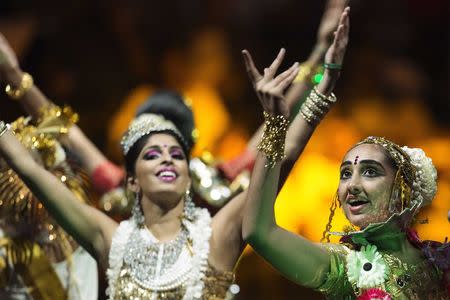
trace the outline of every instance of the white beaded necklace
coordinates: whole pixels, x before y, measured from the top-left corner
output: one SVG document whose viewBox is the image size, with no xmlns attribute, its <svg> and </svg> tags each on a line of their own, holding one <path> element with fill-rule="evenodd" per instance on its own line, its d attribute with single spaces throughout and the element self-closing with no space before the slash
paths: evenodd
<svg viewBox="0 0 450 300">
<path fill-rule="evenodd" d="M 155 292 L 167 291 L 183 285 L 187 288 L 183 299 L 198 299 L 202 296 L 204 271 L 206 269 L 209 250 L 209 240 L 211 233 L 211 218 L 209 213 L 206 209 L 194 208 L 193 213 L 193 221 L 184 219 L 182 229 L 173 241 L 165 243 L 159 242 L 146 228 L 140 229 L 133 219 L 122 222 L 114 235 L 110 253 L 110 267 L 107 272 L 109 284 L 107 292 L 110 298 L 114 300 L 114 286 L 119 276 L 120 271 L 124 266 L 128 269 L 133 280 L 141 286 Z M 192 239 L 192 248 L 189 244 Z"/>
</svg>

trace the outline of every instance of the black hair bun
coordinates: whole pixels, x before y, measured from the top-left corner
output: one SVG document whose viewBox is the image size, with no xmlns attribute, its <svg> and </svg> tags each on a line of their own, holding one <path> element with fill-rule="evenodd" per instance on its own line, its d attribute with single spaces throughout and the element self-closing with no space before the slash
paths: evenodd
<svg viewBox="0 0 450 300">
<path fill-rule="evenodd" d="M 195 126 L 193 113 L 191 109 L 186 103 L 183 97 L 177 92 L 169 90 L 162 90 L 155 93 L 146 100 L 136 111 L 136 117 L 142 114 L 149 113 L 158 114 L 164 116 L 164 118 L 173 122 L 183 136 L 187 144 L 189 153 L 195 143 L 193 133 Z"/>
</svg>

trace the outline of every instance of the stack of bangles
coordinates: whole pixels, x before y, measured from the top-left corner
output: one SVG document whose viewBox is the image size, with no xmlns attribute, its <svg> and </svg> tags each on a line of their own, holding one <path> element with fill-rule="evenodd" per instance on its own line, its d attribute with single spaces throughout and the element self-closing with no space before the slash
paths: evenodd
<svg viewBox="0 0 450 300">
<path fill-rule="evenodd" d="M 3 121 L 0 121 L 0 137 L 3 136 L 9 129 L 10 127 L 11 126 Z"/>
<path fill-rule="evenodd" d="M 309 124 L 313 125 L 317 125 L 322 119 L 325 115 L 330 109 L 331 107 L 337 100 L 336 96 L 332 93 L 328 96 L 321 94 L 317 89 L 317 87 L 314 87 L 305 101 L 302 105 L 300 109 L 300 114 Z"/>
<path fill-rule="evenodd" d="M 5 91 L 7 95 L 11 98 L 15 100 L 22 98 L 25 94 L 27 92 L 31 89 L 34 83 L 33 79 L 31 75 L 25 72 L 24 72 L 22 76 L 22 78 L 18 88 L 14 88 L 9 84 L 5 87 Z"/>
</svg>

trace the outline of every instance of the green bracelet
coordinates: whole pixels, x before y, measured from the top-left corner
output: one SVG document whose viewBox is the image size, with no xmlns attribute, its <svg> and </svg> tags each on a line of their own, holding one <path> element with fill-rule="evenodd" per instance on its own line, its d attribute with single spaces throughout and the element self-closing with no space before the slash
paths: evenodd
<svg viewBox="0 0 450 300">
<path fill-rule="evenodd" d="M 336 70 L 340 70 L 342 69 L 342 65 L 340 64 L 328 63 L 324 63 L 324 67 L 325 69 Z"/>
</svg>

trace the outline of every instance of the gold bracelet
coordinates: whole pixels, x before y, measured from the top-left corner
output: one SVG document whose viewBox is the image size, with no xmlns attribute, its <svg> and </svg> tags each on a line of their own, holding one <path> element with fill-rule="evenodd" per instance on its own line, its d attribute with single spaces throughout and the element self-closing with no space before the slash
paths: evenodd
<svg viewBox="0 0 450 300">
<path fill-rule="evenodd" d="M 20 99 L 28 90 L 30 90 L 34 83 L 33 80 L 32 76 L 28 73 L 24 72 L 20 83 L 18 88 L 16 89 L 15 89 L 9 84 L 6 86 L 5 91 L 8 96 L 13 99 L 16 100 Z"/>
<path fill-rule="evenodd" d="M 273 116 L 266 112 L 263 112 L 265 121 L 264 129 L 261 141 L 258 146 L 258 150 L 265 154 L 267 158 L 267 162 L 265 166 L 271 168 L 278 162 L 282 160 L 285 156 L 284 152 L 285 146 L 285 139 L 289 123 L 286 117 L 282 115 Z"/>
</svg>

